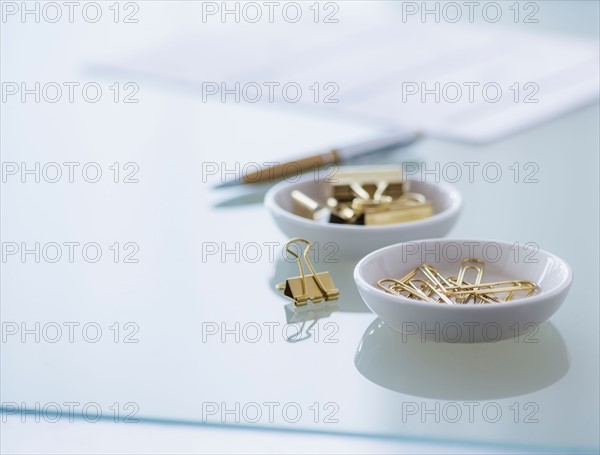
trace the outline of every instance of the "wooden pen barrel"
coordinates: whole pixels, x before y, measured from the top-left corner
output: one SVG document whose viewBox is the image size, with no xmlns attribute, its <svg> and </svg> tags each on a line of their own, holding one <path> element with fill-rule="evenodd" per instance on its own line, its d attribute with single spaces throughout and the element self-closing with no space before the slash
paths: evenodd
<svg viewBox="0 0 600 455">
<path fill-rule="evenodd" d="M 334 149 L 328 152 L 284 163 L 276 164 L 271 167 L 260 169 L 254 172 L 249 173 L 243 176 L 243 181 L 248 184 L 255 183 L 263 183 L 269 181 L 275 181 L 296 176 L 308 170 L 312 170 L 324 165 L 337 162 L 339 157 Z"/>
</svg>

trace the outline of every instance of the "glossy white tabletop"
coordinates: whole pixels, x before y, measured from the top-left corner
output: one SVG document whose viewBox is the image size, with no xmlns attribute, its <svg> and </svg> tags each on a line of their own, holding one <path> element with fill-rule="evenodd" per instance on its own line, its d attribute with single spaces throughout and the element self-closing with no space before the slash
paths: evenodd
<svg viewBox="0 0 600 455">
<path fill-rule="evenodd" d="M 66 420 L 70 402 L 79 421 L 85 404 L 90 419 L 98 408 L 105 419 L 125 419 L 128 413 L 141 422 L 186 422 L 333 434 L 482 443 L 494 446 L 598 451 L 598 357 L 599 108 L 597 103 L 497 143 L 478 147 L 426 138 L 409 147 L 372 159 L 380 163 L 418 162 L 433 168 L 455 162 L 497 163 L 504 173 L 496 184 L 476 172 L 473 183 L 466 176 L 453 184 L 464 197 L 464 209 L 451 237 L 533 242 L 567 261 L 574 270 L 575 282 L 563 307 L 536 333 L 534 344 L 521 339 L 475 345 L 408 342 L 382 324 L 363 304 L 351 277 L 355 262 L 320 259 L 315 265 L 334 274 L 341 293 L 338 311 L 318 321 L 307 337 L 305 325 L 286 325 L 286 301 L 273 286 L 296 272 L 295 265 L 282 259 L 281 248 L 287 240 L 276 228 L 262 204 L 265 188 L 244 188 L 215 191 L 202 173 L 212 162 L 221 170 L 291 155 L 335 142 L 351 142 L 379 132 L 357 122 L 255 106 L 200 102 L 191 91 L 167 87 L 139 78 L 138 104 L 115 103 L 107 96 L 98 103 L 2 103 L 2 163 L 76 162 L 73 184 L 65 173 L 58 183 L 8 176 L 2 187 L 2 240 L 5 253 L 16 243 L 19 253 L 3 257 L 1 291 L 2 342 L 1 391 L 5 417 L 15 419 L 13 406 L 44 409 L 42 419 L 52 418 L 52 403 L 58 403 Z M 119 50 L 119 40 L 128 35 L 132 49 L 165 33 L 155 15 L 133 33 L 114 28 L 101 37 L 83 24 L 73 24 L 81 39 L 45 24 L 2 24 L 2 81 L 96 81 L 104 87 L 132 80 L 86 72 L 86 64 L 97 56 Z M 583 31 L 557 19 L 560 9 L 547 12 L 548 28 L 597 37 L 598 30 L 580 10 Z M 98 166 L 103 172 L 97 183 L 88 183 L 80 172 L 87 163 L 90 177 Z M 23 246 L 30 248 L 40 242 L 40 262 L 33 253 L 20 257 Z M 534 167 L 536 183 L 526 183 L 525 178 Z M 72 262 L 65 242 L 75 242 Z M 56 242 L 63 256 L 54 263 Z M 103 256 L 93 262 L 98 244 Z M 521 171 L 515 183 L 514 162 Z"/>
</svg>

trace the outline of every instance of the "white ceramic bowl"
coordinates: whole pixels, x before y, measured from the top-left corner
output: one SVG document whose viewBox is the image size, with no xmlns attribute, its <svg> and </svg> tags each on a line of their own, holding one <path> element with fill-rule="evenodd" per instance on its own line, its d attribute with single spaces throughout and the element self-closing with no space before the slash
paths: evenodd
<svg viewBox="0 0 600 455">
<path fill-rule="evenodd" d="M 560 258 L 542 250 L 534 251 L 531 245 L 524 246 L 515 243 L 475 240 L 431 239 L 392 245 L 369 254 L 358 263 L 354 272 L 354 278 L 360 293 L 367 306 L 392 328 L 407 335 L 416 336 L 423 340 L 459 342 L 493 342 L 501 339 L 516 338 L 534 330 L 556 312 L 567 296 L 572 280 L 572 269 Z M 377 282 L 384 277 L 399 278 L 424 262 L 432 264 L 445 276 L 456 276 L 461 260 L 468 258 L 481 258 L 486 262 L 483 278 L 484 282 L 504 280 L 528 280 L 536 282 L 541 287 L 536 295 L 503 303 L 483 304 L 461 304 L 451 305 L 425 302 L 391 294 L 377 287 Z"/>
<path fill-rule="evenodd" d="M 423 194 L 432 202 L 434 215 L 426 219 L 389 225 L 375 226 L 363 226 L 336 224 L 311 220 L 294 214 L 291 196 L 292 191 L 299 190 L 316 200 L 323 201 L 327 200 L 329 184 L 307 174 L 296 183 L 280 182 L 269 190 L 265 197 L 265 203 L 279 229 L 289 237 L 304 237 L 326 251 L 335 251 L 335 259 L 357 259 L 379 248 L 400 242 L 419 239 L 445 236 L 451 229 L 459 216 L 462 200 L 458 191 L 446 185 L 410 180 L 410 191 Z M 336 245 L 334 249 L 324 247 L 332 242 Z"/>
</svg>

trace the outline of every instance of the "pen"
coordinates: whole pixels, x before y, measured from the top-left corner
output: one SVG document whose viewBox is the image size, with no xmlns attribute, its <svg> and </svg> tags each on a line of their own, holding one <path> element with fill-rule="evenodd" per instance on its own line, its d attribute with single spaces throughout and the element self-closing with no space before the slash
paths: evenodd
<svg viewBox="0 0 600 455">
<path fill-rule="evenodd" d="M 419 133 L 408 131 L 392 133 L 359 143 L 337 148 L 333 148 L 323 152 L 267 167 L 231 179 L 215 186 L 215 188 L 223 188 L 246 184 L 262 183 L 295 176 L 305 171 L 310 170 L 333 163 L 340 163 L 362 155 L 373 153 L 410 144 L 420 137 Z"/>
</svg>

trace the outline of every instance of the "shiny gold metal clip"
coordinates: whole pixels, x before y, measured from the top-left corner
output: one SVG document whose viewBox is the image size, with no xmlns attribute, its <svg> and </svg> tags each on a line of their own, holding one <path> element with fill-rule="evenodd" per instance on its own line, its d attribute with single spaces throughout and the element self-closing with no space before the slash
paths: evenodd
<svg viewBox="0 0 600 455">
<path fill-rule="evenodd" d="M 457 285 L 462 286 L 464 283 L 465 275 L 469 270 L 473 270 L 477 272 L 474 283 L 475 285 L 480 284 L 483 278 L 484 268 L 485 264 L 483 260 L 477 259 L 471 258 L 473 259 L 464 259 L 463 261 L 457 277 Z M 475 304 L 477 301 L 477 295 L 474 293 L 466 293 L 456 298 L 457 303 L 468 303 L 472 297 Z M 473 289 L 474 290 L 478 289 L 475 286 Z"/>
<path fill-rule="evenodd" d="M 526 297 L 529 297 L 535 294 L 539 288 L 537 284 L 531 281 L 519 280 L 517 281 L 502 281 L 486 283 L 468 284 L 464 282 L 459 285 L 449 288 L 448 291 L 458 299 L 459 298 L 466 295 L 473 295 L 475 298 L 483 296 L 489 297 L 493 294 L 505 293 L 506 295 L 504 301 L 509 301 L 513 299 L 515 292 L 527 292 Z"/>
<path fill-rule="evenodd" d="M 333 281 L 329 272 L 325 272 L 317 273 L 314 268 L 309 258 L 309 253 L 312 245 L 308 240 L 300 238 L 294 238 L 287 242 L 285 246 L 286 251 L 296 258 L 299 268 L 300 276 L 287 279 L 285 282 L 276 287 L 283 291 L 286 296 L 293 300 L 296 306 L 302 306 L 307 304 L 308 300 L 317 303 L 323 300 L 330 301 L 339 299 L 339 291 L 334 285 Z M 296 243 L 302 243 L 306 244 L 303 255 L 305 262 L 311 273 L 307 275 L 305 272 L 301 257 L 289 248 Z"/>
<path fill-rule="evenodd" d="M 324 207 L 322 207 L 319 203 L 302 192 L 297 190 L 293 190 L 291 194 L 293 205 L 293 210 L 295 214 L 301 216 L 305 218 L 317 220 L 317 219 L 321 218 L 322 214 L 328 210 Z"/>
<path fill-rule="evenodd" d="M 340 203 L 351 202 L 357 195 L 355 191 L 358 185 L 364 193 L 359 197 L 367 199 L 375 198 L 376 195 L 382 196 L 384 194 L 393 198 L 397 198 L 409 190 L 409 183 L 404 177 L 401 166 L 383 166 L 353 167 L 341 167 L 335 175 L 335 182 L 332 186 L 332 197 L 339 201 Z"/>
<path fill-rule="evenodd" d="M 401 279 L 389 278 L 380 279 L 377 283 L 378 287 L 389 293 L 432 303 L 444 303 L 449 305 L 460 304 L 466 304 L 472 301 L 475 304 L 485 304 L 507 302 L 519 296 L 530 297 L 540 290 L 539 286 L 535 282 L 524 280 L 511 280 L 491 282 L 483 282 L 485 262 L 479 259 L 464 259 L 457 277 L 444 277 L 436 268 L 429 264 L 423 263 L 411 271 Z M 465 277 L 470 270 L 475 272 L 474 283 L 466 282 Z M 504 298 L 499 297 L 504 293 Z"/>
</svg>

